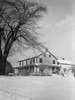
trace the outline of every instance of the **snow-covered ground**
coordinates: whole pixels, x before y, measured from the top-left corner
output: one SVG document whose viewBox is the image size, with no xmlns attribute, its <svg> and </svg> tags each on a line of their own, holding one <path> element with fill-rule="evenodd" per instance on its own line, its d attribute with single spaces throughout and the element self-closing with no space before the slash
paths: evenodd
<svg viewBox="0 0 75 100">
<path fill-rule="evenodd" d="M 17 76 L 13 77 L 9 76 L 11 77 L 4 76 L 6 77 L 0 76 L 0 100 L 75 100 L 75 77 L 72 76 L 66 77 L 54 75 L 52 76 Z"/>
</svg>

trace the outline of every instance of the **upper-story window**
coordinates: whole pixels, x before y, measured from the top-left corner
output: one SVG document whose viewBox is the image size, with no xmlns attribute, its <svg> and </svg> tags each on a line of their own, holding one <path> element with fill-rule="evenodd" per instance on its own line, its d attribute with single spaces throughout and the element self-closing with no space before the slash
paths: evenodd
<svg viewBox="0 0 75 100">
<path fill-rule="evenodd" d="M 46 54 L 44 54 L 44 57 L 46 57 Z"/>
<path fill-rule="evenodd" d="M 55 60 L 53 60 L 53 64 L 55 64 Z"/>
<path fill-rule="evenodd" d="M 39 60 L 39 61 L 41 64 L 43 60 L 42 59 L 41 57 Z"/>
<path fill-rule="evenodd" d="M 27 66 L 27 61 L 29 60 L 26 60 L 26 64 Z"/>
<path fill-rule="evenodd" d="M 22 60 L 21 62 L 20 60 L 19 65 L 21 67 L 24 65 Z"/>
<path fill-rule="evenodd" d="M 57 65 L 59 65 L 59 62 L 57 62 Z"/>
<path fill-rule="evenodd" d="M 35 58 L 33 58 L 33 63 L 35 63 Z"/>
<path fill-rule="evenodd" d="M 32 59 L 30 59 L 30 64 L 32 64 Z"/>
<path fill-rule="evenodd" d="M 48 56 L 51 57 L 51 55 Z"/>
<path fill-rule="evenodd" d="M 21 60 L 19 63 L 19 66 L 21 66 Z"/>
<path fill-rule="evenodd" d="M 23 64 L 26 65 L 26 61 L 23 61 Z"/>
<path fill-rule="evenodd" d="M 27 65 L 31 64 L 30 63 L 30 59 L 27 59 Z"/>
</svg>

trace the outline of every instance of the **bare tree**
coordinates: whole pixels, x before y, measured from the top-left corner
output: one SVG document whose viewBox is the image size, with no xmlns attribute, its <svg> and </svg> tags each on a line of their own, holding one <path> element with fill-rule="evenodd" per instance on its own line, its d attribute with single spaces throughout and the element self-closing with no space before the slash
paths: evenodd
<svg viewBox="0 0 75 100">
<path fill-rule="evenodd" d="M 38 47 L 40 43 L 38 41 L 38 34 L 36 30 L 37 26 L 36 28 L 37 21 L 42 17 L 42 12 L 46 12 L 47 11 L 46 7 L 45 7 L 41 5 L 36 2 L 32 2 L 25 0 L 21 1 L 23 0 L 0 0 L 0 74 L 5 75 L 5 68 L 7 59 L 10 53 L 15 52 L 13 51 L 19 50 L 25 48 L 23 49 L 30 47 L 38 48 L 36 47 Z"/>
</svg>

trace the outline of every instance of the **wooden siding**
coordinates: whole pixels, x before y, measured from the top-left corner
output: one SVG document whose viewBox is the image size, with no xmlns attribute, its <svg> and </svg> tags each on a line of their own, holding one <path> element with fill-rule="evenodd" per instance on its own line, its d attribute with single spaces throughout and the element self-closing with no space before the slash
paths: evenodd
<svg viewBox="0 0 75 100">
<path fill-rule="evenodd" d="M 20 67 L 28 65 L 34 64 L 38 63 L 37 64 L 43 63 L 41 64 L 53 64 L 53 61 L 55 61 L 55 64 L 58 64 L 58 62 L 56 58 L 57 57 L 55 57 L 48 52 L 45 52 L 43 53 L 38 56 L 37 56 L 30 58 L 20 61 L 19 60 L 19 65 Z M 41 63 L 40 61 L 41 58 Z"/>
</svg>

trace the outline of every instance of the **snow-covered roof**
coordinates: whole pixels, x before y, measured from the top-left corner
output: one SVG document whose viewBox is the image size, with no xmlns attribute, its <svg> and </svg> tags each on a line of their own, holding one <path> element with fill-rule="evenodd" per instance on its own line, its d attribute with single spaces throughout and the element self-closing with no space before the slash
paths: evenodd
<svg viewBox="0 0 75 100">
<path fill-rule="evenodd" d="M 71 61 L 67 60 L 58 59 L 58 62 L 62 64 L 69 65 L 73 65 L 75 64 Z"/>
</svg>

